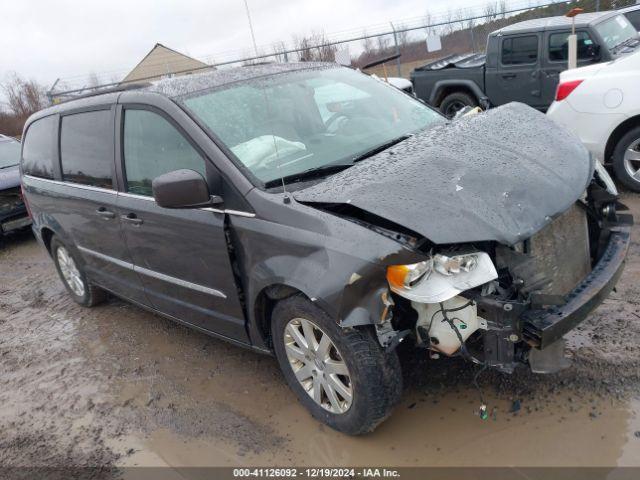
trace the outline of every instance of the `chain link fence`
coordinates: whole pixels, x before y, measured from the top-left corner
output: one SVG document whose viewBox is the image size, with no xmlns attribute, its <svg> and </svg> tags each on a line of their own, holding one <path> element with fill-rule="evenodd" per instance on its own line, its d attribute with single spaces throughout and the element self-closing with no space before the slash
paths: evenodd
<svg viewBox="0 0 640 480">
<path fill-rule="evenodd" d="M 135 82 L 149 81 L 168 76 L 189 74 L 212 69 L 268 62 L 322 61 L 342 63 L 379 76 L 394 76 L 408 78 L 412 70 L 430 61 L 450 55 L 470 52 L 483 53 L 489 33 L 508 25 L 529 19 L 563 15 L 573 8 L 579 7 L 588 12 L 618 9 L 635 4 L 637 0 L 520 0 L 516 1 L 492 0 L 482 6 L 452 10 L 436 15 L 428 14 L 403 21 L 371 26 L 364 29 L 339 32 L 333 34 L 317 33 L 265 46 L 259 46 L 252 54 L 246 51 L 224 52 L 205 58 L 200 67 L 193 68 L 192 59 L 185 60 L 183 64 L 174 57 L 170 58 L 157 55 L 149 66 L 152 70 L 166 67 L 166 73 L 136 80 Z M 53 103 L 97 90 L 126 86 L 127 82 L 122 80 L 126 75 L 127 71 L 116 71 L 59 79 L 48 92 L 49 100 Z M 380 59 L 396 57 L 391 61 L 380 63 Z"/>
</svg>

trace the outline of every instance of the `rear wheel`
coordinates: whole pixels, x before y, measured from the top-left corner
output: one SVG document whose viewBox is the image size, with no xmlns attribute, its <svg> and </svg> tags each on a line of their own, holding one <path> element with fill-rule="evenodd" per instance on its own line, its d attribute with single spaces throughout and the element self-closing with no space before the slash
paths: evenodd
<svg viewBox="0 0 640 480">
<path fill-rule="evenodd" d="M 343 329 L 321 309 L 302 296 L 294 296 L 279 302 L 274 309 L 272 317 L 272 330 L 275 353 L 286 380 L 301 402 L 314 417 L 339 431 L 354 435 L 370 432 L 388 416 L 400 397 L 402 390 L 402 377 L 396 352 L 387 353 L 381 347 L 371 329 Z"/>
<path fill-rule="evenodd" d="M 473 107 L 479 106 L 477 100 L 471 95 L 464 92 L 453 92 L 445 97 L 440 104 L 440 111 L 448 118 L 453 118 L 458 111 L 468 106 Z"/>
<path fill-rule="evenodd" d="M 618 142 L 613 153 L 613 168 L 617 178 L 624 186 L 635 192 L 640 192 L 640 127 L 635 127 L 624 135 Z"/>
<path fill-rule="evenodd" d="M 90 307 L 99 303 L 105 300 L 107 296 L 105 291 L 89 283 L 81 263 L 73 253 L 69 247 L 56 237 L 54 236 L 51 241 L 51 253 L 58 273 L 62 281 L 73 300 L 83 306 Z"/>
</svg>

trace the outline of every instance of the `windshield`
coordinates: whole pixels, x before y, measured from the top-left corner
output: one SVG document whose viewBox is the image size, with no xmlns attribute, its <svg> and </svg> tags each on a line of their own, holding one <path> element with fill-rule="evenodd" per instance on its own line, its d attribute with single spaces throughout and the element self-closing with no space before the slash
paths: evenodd
<svg viewBox="0 0 640 480">
<path fill-rule="evenodd" d="M 21 146 L 19 142 L 12 140 L 0 140 L 0 168 L 5 168 L 11 166 L 17 165 L 19 163 L 20 159 Z"/>
<path fill-rule="evenodd" d="M 595 26 L 596 30 L 602 38 L 607 48 L 611 49 L 629 40 L 638 36 L 638 33 L 624 15 L 618 15 Z"/>
<path fill-rule="evenodd" d="M 273 75 L 235 84 L 218 89 L 200 92 L 182 99 L 182 103 L 202 121 L 234 154 L 252 175 L 265 184 L 284 177 L 290 179 L 301 173 L 316 170 L 330 172 L 329 165 L 349 165 L 374 149 L 401 139 L 432 124 L 445 121 L 442 116 L 405 93 L 368 76 L 346 68 L 328 68 Z"/>
</svg>

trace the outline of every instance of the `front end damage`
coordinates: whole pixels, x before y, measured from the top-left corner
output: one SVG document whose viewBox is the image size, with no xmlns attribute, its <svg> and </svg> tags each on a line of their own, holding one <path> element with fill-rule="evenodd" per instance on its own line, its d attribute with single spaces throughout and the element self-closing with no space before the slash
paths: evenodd
<svg viewBox="0 0 640 480">
<path fill-rule="evenodd" d="M 31 223 L 19 186 L 10 188 L 6 188 L 0 191 L 0 235 L 28 227 Z"/>
<path fill-rule="evenodd" d="M 520 104 L 510 104 L 426 130 L 382 153 L 333 176 L 319 184 L 293 193 L 297 201 L 363 226 L 400 243 L 399 251 L 414 254 L 405 262 L 388 256 L 376 258 L 384 273 L 371 266 L 356 272 L 359 280 L 349 283 L 344 290 L 338 317 L 344 327 L 375 324 L 381 345 L 391 349 L 410 334 L 433 355 L 457 355 L 510 373 L 518 363 L 527 363 L 536 371 L 554 371 L 563 366 L 562 336 L 587 317 L 613 288 L 621 272 L 629 243 L 631 216 L 624 214 L 613 182 L 601 165 L 593 161 L 582 145 L 539 112 Z"/>
<path fill-rule="evenodd" d="M 391 292 L 388 298 L 385 293 L 381 298 L 386 307 L 376 328 L 382 345 L 394 345 L 394 335 L 414 334 L 418 345 L 432 352 L 431 356 L 457 356 L 511 373 L 517 364 L 528 363 L 534 372 L 549 373 L 566 367 L 562 337 L 586 318 L 611 292 L 622 272 L 630 239 L 631 215 L 619 213 L 627 208 L 618 202 L 615 187 L 611 187 L 605 172 L 599 171 L 582 198 L 530 238 L 508 247 L 496 242 L 442 247 L 430 252 L 429 260 L 419 264 L 388 267 L 387 274 Z"/>
</svg>

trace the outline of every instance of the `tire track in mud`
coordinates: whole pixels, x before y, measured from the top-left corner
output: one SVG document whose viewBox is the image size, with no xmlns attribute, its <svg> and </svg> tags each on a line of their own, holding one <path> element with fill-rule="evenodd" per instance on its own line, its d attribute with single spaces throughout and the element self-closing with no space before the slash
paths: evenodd
<svg viewBox="0 0 640 480">
<path fill-rule="evenodd" d="M 157 364 L 136 364 L 137 351 L 150 335 L 162 336 L 173 348 L 182 349 L 200 363 L 209 360 L 190 352 L 194 342 L 213 342 L 217 348 L 221 343 L 155 316 L 115 299 L 93 309 L 82 308 L 71 301 L 58 278 L 51 261 L 29 235 L 9 239 L 0 252 L 0 278 L 4 279 L 0 288 L 0 402 L 3 406 L 0 412 L 0 464 L 4 466 L 115 466 L 134 451 L 125 443 L 130 431 L 148 432 L 164 427 L 188 438 L 218 438 L 233 444 L 238 454 L 280 447 L 284 441 L 269 428 L 235 411 L 227 405 L 211 400 L 204 409 L 181 396 L 180 387 L 161 371 Z M 122 385 L 134 383 L 149 392 L 142 402 L 121 398 Z M 225 344 L 224 349 L 238 349 Z"/>
</svg>

